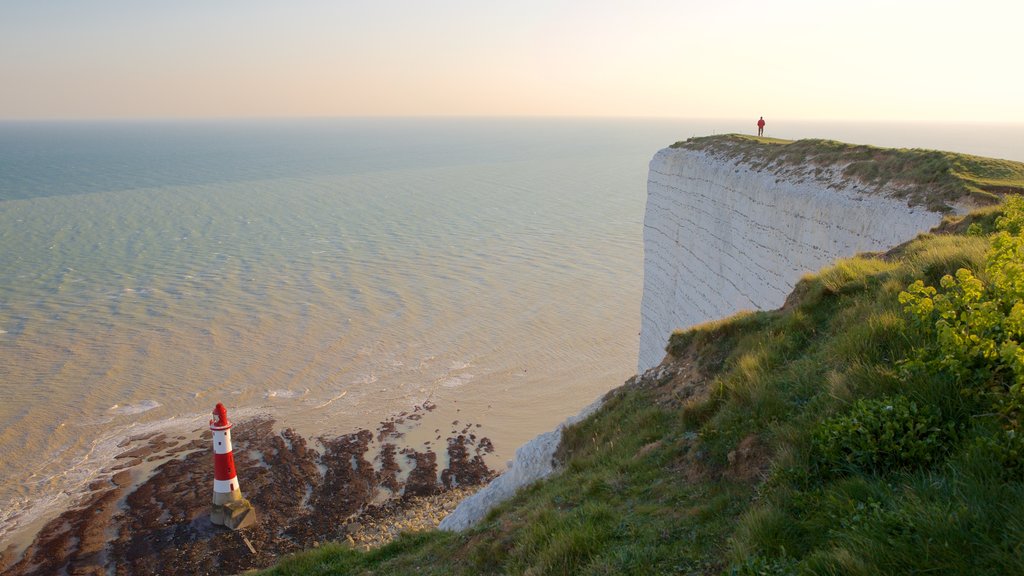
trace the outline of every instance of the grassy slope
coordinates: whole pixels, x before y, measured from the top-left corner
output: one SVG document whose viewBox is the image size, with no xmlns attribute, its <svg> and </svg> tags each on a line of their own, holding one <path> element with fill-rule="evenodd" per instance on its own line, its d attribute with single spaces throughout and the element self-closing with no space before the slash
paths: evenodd
<svg viewBox="0 0 1024 576">
<path fill-rule="evenodd" d="M 603 410 L 566 432 L 561 453 L 565 471 L 526 490 L 490 514 L 482 525 L 461 535 L 435 532 L 406 535 L 387 547 L 365 554 L 334 544 L 283 561 L 271 574 L 892 574 L 900 573 L 995 574 L 1024 573 L 1024 484 L 976 448 L 976 441 L 999 427 L 992 416 L 945 378 L 905 374 L 898 365 L 915 347 L 896 295 L 917 277 L 932 285 L 961 266 L 980 271 L 989 244 L 984 237 L 960 235 L 968 222 L 950 222 L 942 235 L 920 237 L 883 257 L 850 259 L 801 281 L 783 310 L 745 314 L 672 336 L 670 361 L 660 375 L 634 380 L 612 393 Z M 946 435 L 929 463 L 868 470 L 824 466 L 814 450 L 814 435 L 831 417 L 848 413 L 858 398 L 905 398 L 938 414 L 956 433 Z M 990 230 L 997 208 L 969 218 Z"/>
</svg>

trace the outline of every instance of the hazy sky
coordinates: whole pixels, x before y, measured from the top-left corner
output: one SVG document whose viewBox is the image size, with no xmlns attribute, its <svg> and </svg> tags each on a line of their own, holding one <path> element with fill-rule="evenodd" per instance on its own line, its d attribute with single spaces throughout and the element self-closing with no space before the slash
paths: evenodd
<svg viewBox="0 0 1024 576">
<path fill-rule="evenodd" d="M 624 0 L 618 3 L 599 0 L 362 0 L 286 1 L 254 0 L 0 0 L 0 118 L 218 117 L 281 116 L 458 115 L 741 117 L 1024 122 L 1024 0 L 782 0 Z"/>
</svg>

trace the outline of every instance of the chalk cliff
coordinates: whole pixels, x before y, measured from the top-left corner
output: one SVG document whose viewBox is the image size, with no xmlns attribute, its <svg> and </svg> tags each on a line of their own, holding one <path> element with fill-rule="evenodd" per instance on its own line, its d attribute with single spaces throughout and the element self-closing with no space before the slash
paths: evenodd
<svg viewBox="0 0 1024 576">
<path fill-rule="evenodd" d="M 820 151 L 807 161 L 765 154 L 758 144 L 730 137 L 703 139 L 713 144 L 663 148 L 650 162 L 644 231 L 644 283 L 638 375 L 660 365 L 671 332 L 748 309 L 778 309 L 802 275 L 861 252 L 887 250 L 940 223 L 943 213 L 929 209 L 913 183 L 898 178 L 883 182 L 877 177 L 869 183 L 845 173 L 849 159 L 822 160 Z M 601 405 L 600 399 L 553 431 L 542 434 L 518 449 L 509 469 L 481 491 L 463 501 L 440 525 L 440 529 L 460 531 L 476 524 L 493 506 L 512 497 L 518 489 L 552 474 L 556 470 L 552 458 L 560 442 L 562 429 L 595 411 Z M 803 149 L 827 151 L 829 146 L 807 141 Z M 657 381 L 660 367 L 646 374 Z"/>
<path fill-rule="evenodd" d="M 866 185 L 857 180 L 841 177 L 843 166 L 765 164 L 742 155 L 681 147 L 660 150 L 650 162 L 644 230 L 644 283 L 638 373 L 660 364 L 670 332 L 727 316 L 741 310 L 779 308 L 802 275 L 859 252 L 887 250 L 938 224 L 943 216 L 922 206 L 910 207 L 906 199 L 893 197 L 901 191 L 896 185 Z"/>
</svg>

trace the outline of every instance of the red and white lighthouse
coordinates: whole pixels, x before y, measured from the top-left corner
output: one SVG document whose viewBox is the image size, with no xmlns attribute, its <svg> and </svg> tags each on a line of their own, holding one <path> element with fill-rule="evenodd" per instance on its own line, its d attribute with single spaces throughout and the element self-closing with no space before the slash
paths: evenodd
<svg viewBox="0 0 1024 576">
<path fill-rule="evenodd" d="M 232 425 L 228 419 L 225 407 L 219 402 L 212 413 L 217 418 L 210 421 L 214 453 L 214 484 L 211 514 L 211 522 L 218 525 L 225 525 L 232 529 L 237 529 L 248 525 L 255 521 L 255 511 L 250 502 L 242 497 L 234 464 L 230 429 Z"/>
</svg>

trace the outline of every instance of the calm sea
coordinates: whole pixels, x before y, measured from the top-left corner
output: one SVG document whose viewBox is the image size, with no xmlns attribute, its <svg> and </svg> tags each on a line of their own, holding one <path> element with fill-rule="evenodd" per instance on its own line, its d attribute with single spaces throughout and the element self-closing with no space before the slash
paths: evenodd
<svg viewBox="0 0 1024 576">
<path fill-rule="evenodd" d="M 447 419 L 454 415 L 483 424 L 503 463 L 520 443 L 547 429 L 630 376 L 636 364 L 642 272 L 641 235 L 648 161 L 655 151 L 681 138 L 750 129 L 752 121 L 505 119 L 332 119 L 275 121 L 0 123 L 0 507 L 0 541 L 66 504 L 107 466 L 123 438 L 153 429 L 202 427 L 214 403 L 225 402 L 236 418 L 264 412 L 306 434 L 347 432 L 430 400 Z M 767 134 L 782 137 L 826 137 L 879 145 L 940 148 L 1024 160 L 1019 126 L 830 124 L 769 122 Z"/>
</svg>

